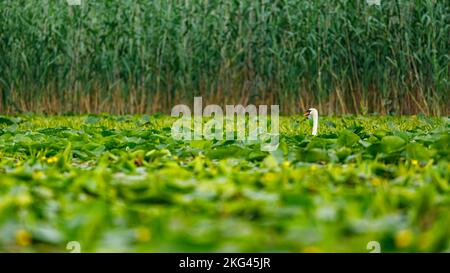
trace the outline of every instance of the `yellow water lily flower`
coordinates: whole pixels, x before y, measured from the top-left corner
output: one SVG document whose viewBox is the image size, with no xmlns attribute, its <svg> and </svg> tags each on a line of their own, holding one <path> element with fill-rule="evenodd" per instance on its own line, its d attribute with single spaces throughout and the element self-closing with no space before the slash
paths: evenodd
<svg viewBox="0 0 450 273">
<path fill-rule="evenodd" d="M 32 174 L 32 178 L 35 179 L 39 179 L 43 177 L 44 175 L 44 173 L 43 172 L 38 170 L 38 171 L 33 172 Z"/>
<path fill-rule="evenodd" d="M 24 247 L 30 245 L 32 241 L 32 236 L 30 232 L 24 229 L 19 229 L 16 233 L 16 241 L 17 245 Z"/>
<path fill-rule="evenodd" d="M 319 253 L 323 251 L 318 247 L 316 246 L 308 246 L 304 248 L 303 247 L 303 252 L 306 253 Z"/>
<path fill-rule="evenodd" d="M 290 167 L 291 163 L 290 161 L 284 161 L 282 164 L 282 166 L 286 168 L 289 167 Z"/>
<path fill-rule="evenodd" d="M 264 182 L 268 183 L 275 182 L 277 179 L 277 175 L 273 173 L 269 172 L 267 173 L 265 173 L 261 179 Z"/>
<path fill-rule="evenodd" d="M 381 179 L 377 177 L 375 177 L 375 178 L 371 180 L 371 184 L 376 187 L 380 185 L 381 185 Z"/>
<path fill-rule="evenodd" d="M 58 160 L 59 159 L 55 156 L 53 156 L 47 159 L 47 163 L 51 164 L 57 162 Z"/>
<path fill-rule="evenodd" d="M 144 227 L 140 227 L 135 230 L 135 236 L 137 241 L 142 243 L 145 242 L 149 241 L 151 238 L 151 232 L 148 228 Z"/>
<path fill-rule="evenodd" d="M 397 247 L 401 248 L 405 248 L 411 245 L 411 244 L 413 240 L 413 233 L 411 230 L 407 229 L 406 229 L 398 232 L 395 237 L 395 243 Z"/>
</svg>

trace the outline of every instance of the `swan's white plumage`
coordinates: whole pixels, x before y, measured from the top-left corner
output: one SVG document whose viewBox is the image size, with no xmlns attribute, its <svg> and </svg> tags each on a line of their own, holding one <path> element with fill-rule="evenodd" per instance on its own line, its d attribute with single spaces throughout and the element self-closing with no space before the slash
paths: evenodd
<svg viewBox="0 0 450 273">
<path fill-rule="evenodd" d="M 307 112 L 305 114 L 308 118 L 313 120 L 313 124 L 312 133 L 310 133 L 314 136 L 318 135 L 317 134 L 318 128 L 318 113 L 317 109 L 313 108 L 309 108 Z"/>
</svg>

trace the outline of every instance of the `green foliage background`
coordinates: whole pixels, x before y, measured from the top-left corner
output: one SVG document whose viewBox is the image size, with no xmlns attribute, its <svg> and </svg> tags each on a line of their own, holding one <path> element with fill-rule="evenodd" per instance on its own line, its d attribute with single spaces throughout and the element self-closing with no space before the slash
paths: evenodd
<svg viewBox="0 0 450 273">
<path fill-rule="evenodd" d="M 65 1 L 3 0 L 0 4 L 0 110 L 4 112 L 32 111 L 41 112 L 99 112 L 122 113 L 168 112 L 175 103 L 192 101 L 193 95 L 202 95 L 209 103 L 278 103 L 285 114 L 297 112 L 299 108 L 314 105 L 323 113 L 363 113 L 367 112 L 449 114 L 450 6 L 447 1 L 425 0 L 409 0 L 381 1 L 381 6 L 368 6 L 365 1 L 293 0 L 189 0 L 83 1 L 82 6 L 69 7 Z"/>
</svg>

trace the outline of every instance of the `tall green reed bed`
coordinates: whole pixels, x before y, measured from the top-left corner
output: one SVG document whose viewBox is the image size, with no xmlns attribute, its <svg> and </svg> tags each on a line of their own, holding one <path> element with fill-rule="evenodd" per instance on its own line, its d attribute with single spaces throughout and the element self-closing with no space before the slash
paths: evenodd
<svg viewBox="0 0 450 273">
<path fill-rule="evenodd" d="M 182 251 L 317 252 L 367 252 L 368 242 L 377 241 L 383 252 L 450 251 L 450 120 L 446 118 L 371 116 L 323 117 L 318 137 L 310 137 L 310 125 L 302 118 L 284 117 L 280 119 L 280 147 L 272 153 L 262 152 L 257 145 L 235 141 L 216 141 L 200 140 L 189 142 L 177 141 L 170 137 L 172 118 L 149 116 L 53 116 L 22 115 L 0 118 L 0 252 L 66 252 L 67 243 L 74 241 L 80 244 L 82 252 L 101 251 L 178 252 Z"/>
<path fill-rule="evenodd" d="M 449 114 L 450 8 L 447 1 L 425 0 L 401 0 L 391 1 L 381 0 L 381 6 L 369 6 L 365 1 L 291 0 L 249 0 L 235 1 L 205 0 L 103 1 L 95 0 L 83 1 L 82 6 L 68 6 L 66 1 L 4 0 L 0 2 L 0 111 L 5 112 L 31 111 L 42 112 L 106 112 L 119 113 L 168 112 L 175 103 L 191 102 L 194 95 L 202 95 L 207 102 L 222 103 L 279 103 L 284 113 L 292 113 L 313 104 L 322 112 L 347 113 L 363 113 L 367 112 Z"/>
</svg>

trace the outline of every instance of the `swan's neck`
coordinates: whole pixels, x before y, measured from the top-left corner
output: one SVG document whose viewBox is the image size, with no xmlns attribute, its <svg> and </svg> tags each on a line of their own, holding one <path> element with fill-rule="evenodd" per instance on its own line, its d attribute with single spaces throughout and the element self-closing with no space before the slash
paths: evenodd
<svg viewBox="0 0 450 273">
<path fill-rule="evenodd" d="M 312 135 L 315 136 L 317 135 L 318 125 L 318 115 L 317 111 L 314 111 L 311 113 L 313 122 Z"/>
</svg>

